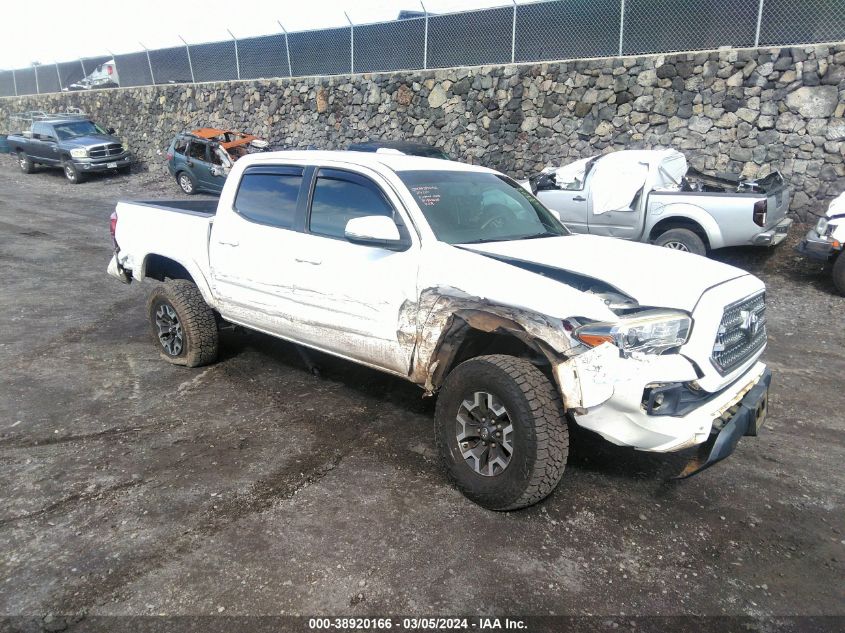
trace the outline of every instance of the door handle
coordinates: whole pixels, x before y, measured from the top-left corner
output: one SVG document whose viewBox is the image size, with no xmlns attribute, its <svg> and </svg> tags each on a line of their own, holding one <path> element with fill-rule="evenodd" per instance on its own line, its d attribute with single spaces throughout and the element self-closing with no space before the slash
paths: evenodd
<svg viewBox="0 0 845 633">
<path fill-rule="evenodd" d="M 239 246 L 239 242 L 235 241 L 231 242 L 226 241 L 218 240 L 218 244 L 225 246 L 228 246 L 235 247 Z"/>
<path fill-rule="evenodd" d="M 314 265 L 321 265 L 322 261 L 322 260 L 303 258 L 296 257 L 295 260 L 296 262 Z"/>
<path fill-rule="evenodd" d="M 578 196 L 573 197 L 573 201 L 581 202 L 582 201 L 586 201 L 586 198 L 580 195 Z"/>
</svg>

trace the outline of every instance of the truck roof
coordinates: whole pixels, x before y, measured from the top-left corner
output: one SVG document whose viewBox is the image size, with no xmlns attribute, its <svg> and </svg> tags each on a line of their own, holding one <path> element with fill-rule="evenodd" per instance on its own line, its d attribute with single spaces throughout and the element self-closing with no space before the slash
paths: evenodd
<svg viewBox="0 0 845 633">
<path fill-rule="evenodd" d="M 384 154 L 354 151 L 290 150 L 247 155 L 239 161 L 247 164 L 280 161 L 280 160 L 299 160 L 311 162 L 329 161 L 336 162 L 345 162 L 350 164 L 366 166 L 377 169 L 386 167 L 396 172 L 421 170 L 482 172 L 495 173 L 494 170 L 479 166 L 454 161 L 397 154 Z"/>
</svg>

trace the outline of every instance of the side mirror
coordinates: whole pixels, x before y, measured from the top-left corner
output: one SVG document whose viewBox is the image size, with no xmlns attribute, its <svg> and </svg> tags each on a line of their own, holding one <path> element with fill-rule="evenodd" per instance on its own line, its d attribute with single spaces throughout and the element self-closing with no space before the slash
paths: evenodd
<svg viewBox="0 0 845 633">
<path fill-rule="evenodd" d="M 403 240 L 396 225 L 390 217 L 384 216 L 365 216 L 348 220 L 345 230 L 345 238 L 352 243 L 382 248 L 395 251 L 405 251 L 411 245 L 407 240 Z"/>
<path fill-rule="evenodd" d="M 107 134 L 112 135 L 116 134 L 116 132 L 115 128 L 111 127 L 110 126 L 107 130 Z"/>
</svg>

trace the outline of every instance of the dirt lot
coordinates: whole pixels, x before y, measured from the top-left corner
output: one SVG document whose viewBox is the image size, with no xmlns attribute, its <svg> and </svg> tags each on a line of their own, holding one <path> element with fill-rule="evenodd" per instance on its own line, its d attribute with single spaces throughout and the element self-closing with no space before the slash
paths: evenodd
<svg viewBox="0 0 845 633">
<path fill-rule="evenodd" d="M 762 437 L 743 439 L 736 453 L 721 465 L 682 483 L 665 482 L 683 463 L 681 456 L 644 454 L 612 446 L 584 432 L 576 433 L 569 467 L 557 492 L 536 507 L 508 514 L 490 513 L 470 503 L 448 485 L 432 450 L 432 404 L 411 384 L 341 361 L 322 357 L 323 378 L 310 375 L 291 346 L 259 334 L 226 334 L 221 362 L 195 371 L 162 363 L 149 338 L 143 307 L 148 284 L 121 285 L 104 273 L 110 254 L 107 219 L 118 198 L 179 197 L 175 184 L 148 173 L 67 185 L 58 171 L 24 176 L 4 156 L 0 168 L 0 491 L 0 615 L 22 616 L 35 627 L 82 629 L 96 615 L 458 614 L 585 615 L 845 615 L 845 513 L 842 508 L 845 485 L 845 303 L 818 268 L 798 260 L 788 245 L 773 253 L 744 248 L 718 256 L 759 274 L 768 283 L 770 342 L 765 358 L 774 370 L 770 418 Z"/>
</svg>

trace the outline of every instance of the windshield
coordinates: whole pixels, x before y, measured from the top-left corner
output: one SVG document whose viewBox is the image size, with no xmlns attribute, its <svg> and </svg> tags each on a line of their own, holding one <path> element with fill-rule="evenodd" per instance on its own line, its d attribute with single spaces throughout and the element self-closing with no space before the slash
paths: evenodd
<svg viewBox="0 0 845 633">
<path fill-rule="evenodd" d="M 451 244 L 461 244 L 516 240 L 569 235 L 568 229 L 530 193 L 510 179 L 494 173 L 426 170 L 398 172 L 399 176 L 412 193 L 437 238 Z"/>
<path fill-rule="evenodd" d="M 76 137 L 97 134 L 103 135 L 107 133 L 96 124 L 90 121 L 71 121 L 64 123 L 54 124 L 54 128 L 57 135 L 60 140 L 66 140 Z"/>
</svg>

